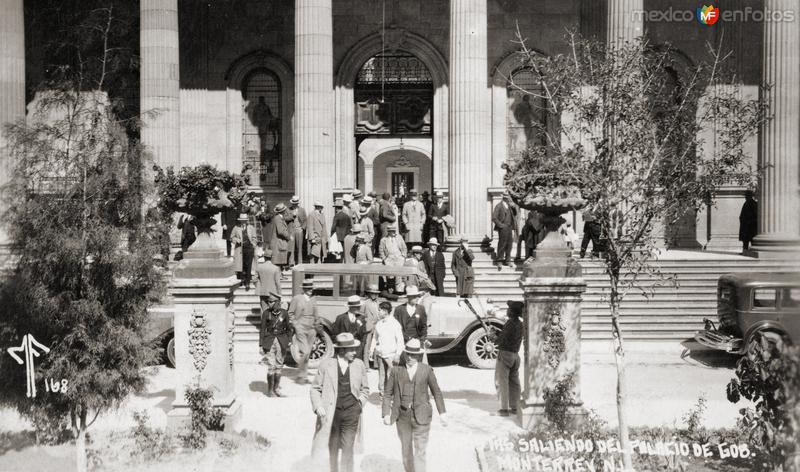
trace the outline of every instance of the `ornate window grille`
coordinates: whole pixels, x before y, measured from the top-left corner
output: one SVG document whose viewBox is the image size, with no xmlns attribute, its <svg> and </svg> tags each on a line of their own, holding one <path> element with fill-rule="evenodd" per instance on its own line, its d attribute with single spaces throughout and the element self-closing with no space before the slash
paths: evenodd
<svg viewBox="0 0 800 472">
<path fill-rule="evenodd" d="M 281 147 L 282 143 L 281 128 L 282 111 L 281 104 L 281 85 L 277 76 L 272 72 L 266 69 L 256 69 L 249 74 L 244 81 L 243 94 L 243 165 L 250 170 L 252 184 L 264 187 L 281 187 Z"/>
</svg>

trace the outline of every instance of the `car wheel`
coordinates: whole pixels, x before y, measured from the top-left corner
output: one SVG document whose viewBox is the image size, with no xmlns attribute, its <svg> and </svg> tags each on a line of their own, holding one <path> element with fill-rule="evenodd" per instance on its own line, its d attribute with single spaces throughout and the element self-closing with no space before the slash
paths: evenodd
<svg viewBox="0 0 800 472">
<path fill-rule="evenodd" d="M 165 353 L 166 365 L 169 367 L 174 368 L 176 364 L 175 357 L 175 341 L 174 334 L 170 334 L 166 343 L 165 344 Z"/>
<path fill-rule="evenodd" d="M 491 369 L 495 367 L 498 351 L 498 347 L 495 341 L 490 340 L 486 332 L 483 328 L 479 328 L 470 334 L 467 340 L 466 347 L 466 353 L 471 364 L 475 367 L 481 369 Z"/>
<path fill-rule="evenodd" d="M 334 352 L 334 348 L 332 340 L 328 333 L 323 330 L 323 331 L 317 333 L 317 335 L 311 350 L 307 367 L 312 368 L 316 368 L 319 364 L 321 360 L 332 357 Z M 296 363 L 300 356 L 299 351 L 294 343 L 290 347 L 292 357 Z"/>
</svg>

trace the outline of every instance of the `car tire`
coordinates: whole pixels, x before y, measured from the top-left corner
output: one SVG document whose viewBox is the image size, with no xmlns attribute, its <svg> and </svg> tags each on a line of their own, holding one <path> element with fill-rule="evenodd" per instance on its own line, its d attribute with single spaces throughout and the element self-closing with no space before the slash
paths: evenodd
<svg viewBox="0 0 800 472">
<path fill-rule="evenodd" d="M 330 336 L 326 331 L 323 330 L 317 333 L 317 334 L 307 366 L 309 368 L 316 368 L 322 360 L 333 356 L 334 350 L 333 342 Z M 299 357 L 299 353 L 294 342 L 290 347 L 291 354 L 296 363 Z"/>
<path fill-rule="evenodd" d="M 475 368 L 482 369 L 491 369 L 495 368 L 498 351 L 498 347 L 495 341 L 490 340 L 485 330 L 481 327 L 472 332 L 469 336 L 466 343 L 466 350 L 467 356 L 470 362 Z"/>
<path fill-rule="evenodd" d="M 164 344 L 164 353 L 165 363 L 167 367 L 174 368 L 176 363 L 175 358 L 175 342 L 174 333 L 171 333 L 167 338 Z"/>
</svg>

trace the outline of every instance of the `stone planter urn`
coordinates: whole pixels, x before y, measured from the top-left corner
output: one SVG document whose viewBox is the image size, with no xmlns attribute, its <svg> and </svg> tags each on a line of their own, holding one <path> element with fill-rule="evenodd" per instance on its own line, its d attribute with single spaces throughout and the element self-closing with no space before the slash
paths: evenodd
<svg viewBox="0 0 800 472">
<path fill-rule="evenodd" d="M 538 244 L 533 257 L 526 261 L 519 284 L 524 293 L 526 308 L 524 320 L 524 372 L 523 395 L 518 413 L 522 426 L 529 429 L 546 420 L 544 395 L 546 390 L 555 388 L 560 382 L 572 381 L 571 395 L 572 399 L 568 406 L 568 421 L 574 424 L 581 422 L 585 415 L 580 394 L 580 314 L 581 298 L 586 286 L 582 277 L 580 264 L 573 258 L 558 230 L 565 221 L 560 215 L 569 211 L 582 209 L 586 204 L 576 187 L 555 188 L 547 192 L 535 192 L 520 196 L 510 195 L 521 208 L 539 212 L 542 216 L 546 237 Z"/>
<path fill-rule="evenodd" d="M 197 386 L 213 391 L 212 406 L 220 408 L 226 413 L 225 430 L 235 428 L 242 411 L 234 390 L 233 330 L 235 318 L 232 308 L 235 288 L 240 284 L 234 273 L 233 262 L 222 256 L 222 251 L 215 245 L 212 227 L 216 222 L 213 216 L 234 206 L 221 182 L 234 180 L 229 174 L 220 172 L 209 166 L 199 166 L 195 168 L 184 168 L 178 175 L 170 174 L 162 196 L 168 209 L 190 215 L 197 232 L 196 239 L 175 268 L 170 283 L 170 293 L 174 308 L 174 320 L 176 371 L 176 397 L 168 414 L 168 424 L 175 426 L 187 424 L 191 414 L 184 396 L 187 388 Z"/>
</svg>

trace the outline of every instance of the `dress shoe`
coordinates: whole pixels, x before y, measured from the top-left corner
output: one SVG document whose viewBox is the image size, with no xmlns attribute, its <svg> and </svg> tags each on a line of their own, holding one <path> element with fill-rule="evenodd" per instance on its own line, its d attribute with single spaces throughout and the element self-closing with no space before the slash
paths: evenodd
<svg viewBox="0 0 800 472">
<path fill-rule="evenodd" d="M 509 416 L 509 410 L 505 409 L 501 409 L 497 411 L 498 415 L 498 416 L 507 417 Z"/>
</svg>

